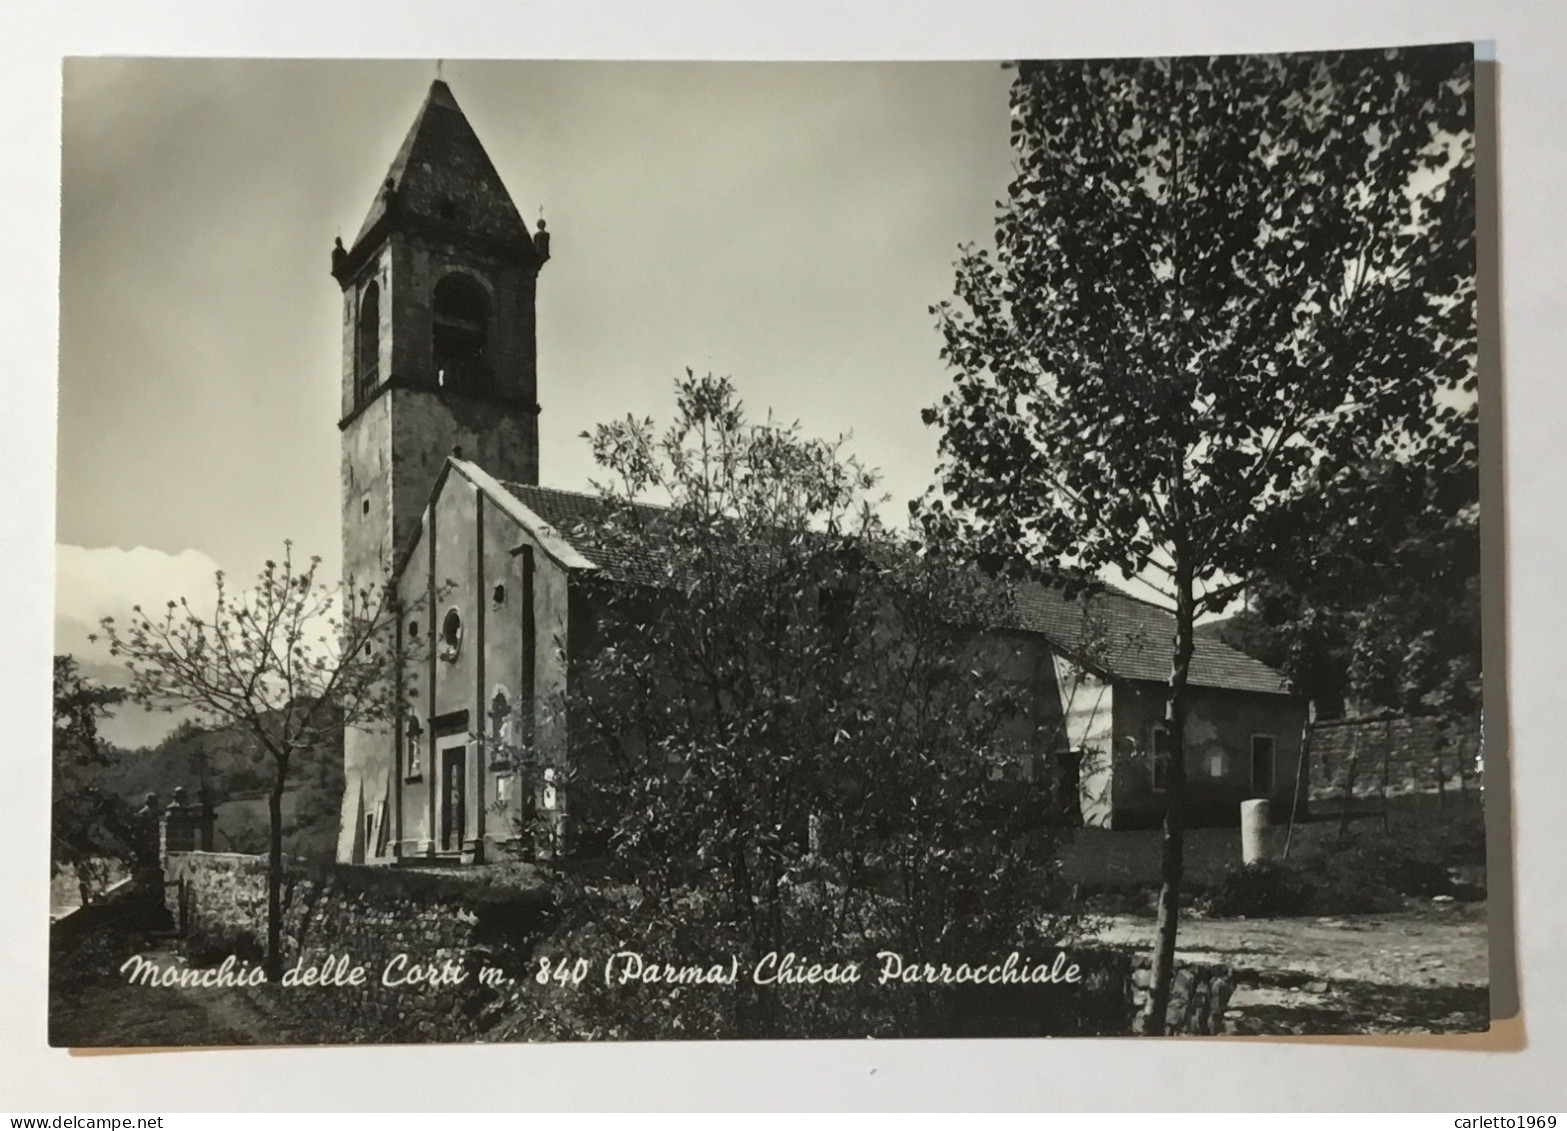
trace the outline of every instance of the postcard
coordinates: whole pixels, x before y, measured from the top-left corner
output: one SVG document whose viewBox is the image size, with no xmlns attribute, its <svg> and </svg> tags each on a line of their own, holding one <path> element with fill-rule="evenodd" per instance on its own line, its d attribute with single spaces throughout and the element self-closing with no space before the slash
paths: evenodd
<svg viewBox="0 0 1567 1131">
<path fill-rule="evenodd" d="M 64 74 L 49 1036 L 66 1047 L 869 1038 L 1454 1033 L 1490 1026 L 1482 711 L 1475 50 L 1469 43 L 1316 53 L 935 63 L 409 62 L 68 58 Z"/>
</svg>

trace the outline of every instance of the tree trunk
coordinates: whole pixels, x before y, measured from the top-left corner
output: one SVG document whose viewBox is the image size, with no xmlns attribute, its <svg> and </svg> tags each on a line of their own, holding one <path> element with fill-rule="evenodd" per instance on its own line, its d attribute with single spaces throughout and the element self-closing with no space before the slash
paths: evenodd
<svg viewBox="0 0 1567 1131">
<path fill-rule="evenodd" d="M 1176 564 L 1177 605 L 1175 619 L 1175 647 L 1165 706 L 1165 726 L 1169 744 L 1168 803 L 1164 819 L 1161 852 L 1161 883 L 1157 911 L 1157 931 L 1144 1029 L 1148 1035 L 1164 1034 L 1173 975 L 1180 889 L 1184 868 L 1185 773 L 1184 732 L 1187 710 L 1187 686 L 1194 641 L 1195 603 L 1191 573 L 1179 559 Z"/>
<path fill-rule="evenodd" d="M 270 826 L 267 885 L 267 942 L 263 968 L 269 981 L 276 982 L 281 978 L 283 969 L 281 949 L 281 896 L 283 832 L 282 821 L 282 803 L 287 771 L 287 762 L 279 759 L 269 799 Z"/>
<path fill-rule="evenodd" d="M 1383 736 L 1383 754 L 1380 784 L 1381 817 L 1384 834 L 1389 831 L 1388 797 L 1392 743 L 1392 718 L 1390 714 L 1384 719 Z"/>
</svg>

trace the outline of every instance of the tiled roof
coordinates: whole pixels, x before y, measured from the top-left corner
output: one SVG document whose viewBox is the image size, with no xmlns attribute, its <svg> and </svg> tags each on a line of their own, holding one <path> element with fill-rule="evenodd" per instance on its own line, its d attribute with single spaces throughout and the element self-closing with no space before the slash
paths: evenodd
<svg viewBox="0 0 1567 1131">
<path fill-rule="evenodd" d="M 615 579 L 655 585 L 668 581 L 668 571 L 658 559 L 655 539 L 639 548 L 640 553 L 628 553 L 628 548 L 598 537 L 596 527 L 607 516 L 606 504 L 600 496 L 507 482 L 502 485 L 524 505 L 591 560 L 605 574 Z M 656 519 L 662 508 L 638 503 L 638 510 L 656 526 Z"/>
<path fill-rule="evenodd" d="M 1119 678 L 1164 683 L 1169 677 L 1174 645 L 1174 617 L 1171 612 L 1112 589 L 1068 599 L 1062 590 L 1029 582 L 1016 588 L 1014 612 L 1020 629 L 1045 635 L 1070 655 Z M 1198 634 L 1187 679 L 1194 686 L 1283 694 L 1289 692 L 1279 672 L 1219 641 Z"/>
<path fill-rule="evenodd" d="M 1045 636 L 1064 652 L 1116 678 L 1163 683 L 1168 679 L 1173 647 L 1174 617 L 1170 612 L 1113 589 L 1068 598 L 1061 589 L 1028 582 L 1015 589 L 1015 628 Z M 668 569 L 659 559 L 656 542 L 640 554 L 595 538 L 595 526 L 607 512 L 599 496 L 506 482 L 504 488 L 612 578 L 656 585 L 668 580 Z M 1197 635 L 1189 676 L 1192 686 L 1281 694 L 1289 691 L 1276 671 L 1215 639 Z M 647 517 L 655 520 L 662 508 L 638 504 Z"/>
</svg>

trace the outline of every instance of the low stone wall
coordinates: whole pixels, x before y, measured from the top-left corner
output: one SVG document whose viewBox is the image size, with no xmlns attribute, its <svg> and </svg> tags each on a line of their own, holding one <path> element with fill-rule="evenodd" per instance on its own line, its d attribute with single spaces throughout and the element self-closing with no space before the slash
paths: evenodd
<svg viewBox="0 0 1567 1131">
<path fill-rule="evenodd" d="M 525 983 L 523 964 L 533 941 L 545 931 L 552 911 L 547 889 L 528 878 L 477 869 L 436 873 L 338 866 L 317 872 L 287 871 L 283 886 L 282 952 L 285 986 L 262 988 L 272 1006 L 324 1040 L 462 1041 L 478 1039 L 505 1011 L 507 998 Z M 253 856 L 196 852 L 171 854 L 165 866 L 165 896 L 183 936 L 185 952 L 194 964 L 211 967 L 233 954 L 237 964 L 259 965 L 266 947 L 266 860 Z M 343 984 L 355 966 L 365 970 L 359 984 Z M 497 973 L 488 985 L 480 974 L 487 966 Z"/>
<path fill-rule="evenodd" d="M 1216 1035 L 1234 1030 L 1226 1024 L 1224 1016 L 1235 987 L 1233 971 L 1222 965 L 1177 963 L 1171 982 L 1171 990 L 1166 1012 L 1165 1032 L 1170 1035 Z M 1145 1014 L 1151 981 L 1151 956 L 1142 955 L 1133 966 L 1131 1001 L 1136 1012 L 1131 1026 L 1134 1033 L 1144 1033 L 1146 1022 Z"/>
</svg>

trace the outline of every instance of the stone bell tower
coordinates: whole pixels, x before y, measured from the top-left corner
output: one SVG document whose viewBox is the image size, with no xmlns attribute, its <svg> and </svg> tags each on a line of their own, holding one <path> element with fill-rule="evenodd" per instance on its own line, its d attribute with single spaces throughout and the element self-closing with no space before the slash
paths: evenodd
<svg viewBox="0 0 1567 1131">
<path fill-rule="evenodd" d="M 341 464 L 344 578 L 370 589 L 387 580 L 396 556 L 411 538 L 444 459 L 456 449 L 502 480 L 538 483 L 538 419 L 535 318 L 535 280 L 550 251 L 543 221 L 531 236 L 502 181 L 446 83 L 436 79 L 394 159 L 351 247 L 336 243 L 331 270 L 343 293 L 342 341 Z"/>
</svg>

